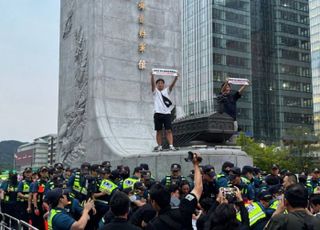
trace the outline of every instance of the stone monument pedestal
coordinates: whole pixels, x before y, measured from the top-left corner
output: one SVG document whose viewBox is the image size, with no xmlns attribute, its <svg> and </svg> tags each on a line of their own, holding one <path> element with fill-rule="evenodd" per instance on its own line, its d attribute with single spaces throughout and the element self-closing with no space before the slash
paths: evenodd
<svg viewBox="0 0 320 230">
<path fill-rule="evenodd" d="M 171 164 L 175 163 L 179 163 L 182 167 L 182 175 L 187 176 L 190 174 L 190 170 L 194 168 L 193 167 L 191 162 L 186 162 L 185 159 L 189 150 L 190 151 L 200 153 L 203 160 L 201 164 L 202 165 L 210 164 L 214 166 L 216 173 L 220 173 L 222 164 L 226 161 L 229 161 L 235 164 L 235 166 L 242 168 L 242 166 L 247 165 L 252 165 L 253 163 L 252 158 L 250 157 L 237 146 L 218 146 L 214 147 L 205 147 L 201 148 L 189 147 L 182 148 L 177 151 L 170 151 L 152 152 L 144 154 L 127 157 L 118 160 L 110 161 L 114 169 L 118 165 L 128 165 L 131 170 L 142 163 L 147 163 L 152 174 L 155 178 L 159 180 L 163 178 L 170 173 L 170 168 Z"/>
</svg>

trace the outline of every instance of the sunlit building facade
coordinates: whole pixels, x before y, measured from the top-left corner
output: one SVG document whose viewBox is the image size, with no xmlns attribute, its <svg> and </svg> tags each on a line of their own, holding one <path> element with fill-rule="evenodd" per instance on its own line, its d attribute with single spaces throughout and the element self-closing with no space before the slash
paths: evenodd
<svg viewBox="0 0 320 230">
<path fill-rule="evenodd" d="M 220 87 L 224 80 L 228 78 L 246 78 L 251 80 L 251 58 L 250 15 L 250 0 L 219 0 L 215 1 L 209 0 L 184 0 L 183 9 L 183 57 L 182 61 L 183 77 L 183 105 L 186 115 L 195 115 L 213 112 L 217 110 L 217 104 L 215 97 L 220 91 Z M 237 116 L 240 129 L 252 134 L 253 126 L 251 86 L 246 90 L 243 96 L 238 103 L 238 112 Z M 238 86 L 233 88 L 237 90 Z"/>
<path fill-rule="evenodd" d="M 314 116 L 314 126 L 315 132 L 318 136 L 320 133 L 320 0 L 309 0 L 310 14 L 310 20 L 311 46 L 312 68 L 313 90 L 313 96 Z"/>
</svg>

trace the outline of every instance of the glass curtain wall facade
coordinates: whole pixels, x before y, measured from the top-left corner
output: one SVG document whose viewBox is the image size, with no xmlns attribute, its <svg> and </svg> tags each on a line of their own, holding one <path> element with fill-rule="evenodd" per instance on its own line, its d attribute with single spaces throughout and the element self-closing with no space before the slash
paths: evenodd
<svg viewBox="0 0 320 230">
<path fill-rule="evenodd" d="M 251 65 L 250 0 L 183 0 L 183 55 L 182 62 L 183 80 L 182 84 L 183 90 L 183 104 L 185 113 L 189 116 L 208 113 L 216 111 L 217 107 L 215 97 L 220 91 L 220 86 L 226 78 L 246 78 L 251 80 Z M 238 110 L 237 119 L 241 130 L 252 133 L 253 129 L 252 100 L 252 88 L 248 87 L 244 93 L 243 97 L 237 102 Z M 234 90 L 238 90 L 239 87 L 233 86 Z"/>
<path fill-rule="evenodd" d="M 314 122 L 314 127 L 316 135 L 320 135 L 320 0 L 309 0 L 310 14 L 310 23 L 311 41 L 311 45 L 312 67 L 312 72 L 313 88 Z"/>
<path fill-rule="evenodd" d="M 254 133 L 256 139 L 268 142 L 273 142 L 281 140 L 286 134 L 286 130 L 298 126 L 306 127 L 313 131 L 313 106 L 312 97 L 310 45 L 309 16 L 308 0 L 251 0 L 252 48 L 252 73 L 253 97 Z"/>
</svg>

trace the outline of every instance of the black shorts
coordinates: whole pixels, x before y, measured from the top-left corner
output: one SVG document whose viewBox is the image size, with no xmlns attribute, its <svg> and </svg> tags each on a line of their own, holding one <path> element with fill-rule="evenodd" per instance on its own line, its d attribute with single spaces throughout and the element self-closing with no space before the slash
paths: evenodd
<svg viewBox="0 0 320 230">
<path fill-rule="evenodd" d="M 165 114 L 155 113 L 154 116 L 154 120 L 155 130 L 159 131 L 163 129 L 163 125 L 165 128 L 165 130 L 172 130 L 171 121 L 171 114 Z"/>
</svg>

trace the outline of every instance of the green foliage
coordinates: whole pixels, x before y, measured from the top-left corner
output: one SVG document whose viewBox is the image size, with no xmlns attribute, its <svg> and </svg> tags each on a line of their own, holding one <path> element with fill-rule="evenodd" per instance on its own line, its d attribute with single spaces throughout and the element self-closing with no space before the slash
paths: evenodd
<svg viewBox="0 0 320 230">
<path fill-rule="evenodd" d="M 267 146 L 262 143 L 258 143 L 252 138 L 246 136 L 241 132 L 237 140 L 237 145 L 241 146 L 243 151 L 253 158 L 253 162 L 255 166 L 259 167 L 265 171 L 270 171 L 272 164 L 278 164 L 281 169 L 287 169 L 293 172 L 298 172 L 305 169 L 304 168 L 307 164 L 309 168 L 311 163 L 306 164 L 306 161 L 301 162 L 302 158 L 301 154 L 299 155 L 292 154 L 291 148 L 287 147 L 277 147 L 273 145 Z"/>
</svg>

